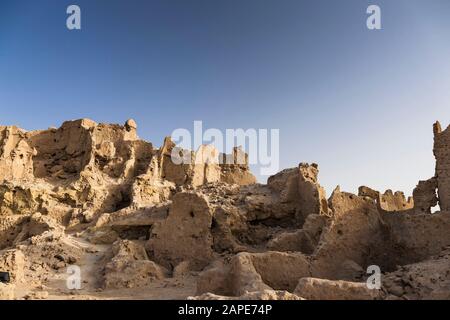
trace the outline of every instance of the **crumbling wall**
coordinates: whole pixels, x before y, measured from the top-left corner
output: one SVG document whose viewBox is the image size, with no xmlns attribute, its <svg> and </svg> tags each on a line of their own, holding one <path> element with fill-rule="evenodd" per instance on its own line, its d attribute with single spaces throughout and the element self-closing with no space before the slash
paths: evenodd
<svg viewBox="0 0 450 320">
<path fill-rule="evenodd" d="M 256 179 L 249 169 L 248 162 L 248 155 L 239 148 L 234 148 L 232 155 L 219 154 L 218 150 L 212 145 L 201 145 L 195 152 L 177 147 L 170 137 L 166 137 L 163 146 L 159 149 L 160 175 L 162 178 L 175 183 L 177 185 L 190 185 L 196 187 L 209 183 L 218 182 L 224 182 L 230 184 L 247 185 L 256 183 Z"/>
<path fill-rule="evenodd" d="M 363 197 L 368 197 L 372 199 L 377 201 L 380 195 L 380 192 L 373 189 L 369 187 L 365 186 L 360 186 L 358 189 L 358 196 Z"/>
<path fill-rule="evenodd" d="M 289 169 L 285 169 L 274 175 L 269 177 L 267 183 L 270 189 L 280 195 L 280 201 L 284 203 L 289 202 L 298 202 L 299 198 L 299 192 L 298 188 L 299 182 L 299 172 L 298 168 L 291 168 Z"/>
<path fill-rule="evenodd" d="M 396 212 L 409 210 L 414 207 L 414 201 L 413 197 L 406 198 L 403 192 L 399 191 L 394 192 L 390 189 L 386 190 L 384 194 L 377 191 L 366 186 L 360 186 L 358 190 L 358 196 L 363 197 L 367 197 L 376 201 L 379 209 L 383 211 L 392 212 Z"/>
<path fill-rule="evenodd" d="M 199 194 L 189 192 L 177 193 L 173 198 L 173 202 L 166 220 L 156 223 L 151 230 L 151 237 L 147 245 L 151 257 L 158 263 L 170 269 L 184 261 L 189 261 L 191 268 L 200 270 L 212 261 L 213 253 L 213 238 L 211 233 L 212 215 L 207 199 Z"/>
<path fill-rule="evenodd" d="M 88 118 L 64 122 L 60 128 L 51 128 L 47 130 L 26 132 L 15 127 L 0 127 L 0 179 L 15 181 L 19 179 L 29 182 L 38 179 L 39 183 L 51 184 L 57 187 L 56 192 L 59 201 L 76 208 L 96 212 L 114 212 L 130 205 L 139 206 L 151 205 L 170 198 L 174 186 L 189 186 L 198 187 L 208 183 L 219 182 L 223 177 L 222 170 L 219 164 L 209 160 L 219 157 L 217 150 L 212 146 L 202 146 L 195 153 L 187 150 L 186 154 L 190 158 L 187 164 L 177 164 L 172 162 L 172 151 L 176 147 L 170 139 L 166 139 L 161 149 L 154 149 L 152 144 L 139 139 L 137 135 L 137 124 L 132 118 L 123 125 L 96 123 Z M 48 208 L 40 209 L 43 205 L 47 207 L 56 204 L 50 199 L 41 199 L 30 192 L 33 187 L 14 190 L 14 199 L 9 196 L 9 191 L 0 193 L 7 203 L 1 207 L 22 212 L 26 209 L 44 212 Z M 25 197 L 20 195 L 25 192 Z"/>
<path fill-rule="evenodd" d="M 145 172 L 153 156 L 153 148 L 151 144 L 145 141 L 139 140 L 136 132 L 137 126 L 134 120 L 131 119 L 126 122 L 124 126 L 105 124 L 99 124 L 93 129 L 92 136 L 95 164 L 103 172 L 114 178 L 130 179 Z"/>
<path fill-rule="evenodd" d="M 240 148 L 235 148 L 231 155 L 220 155 L 212 145 L 204 145 L 194 152 L 180 149 L 168 137 L 160 149 L 138 138 L 136 121 L 130 119 L 123 125 L 97 124 L 89 119 L 64 122 L 60 129 L 26 132 L 15 127 L 0 127 L 0 180 L 9 180 L 0 183 L 0 249 L 15 248 L 20 250 L 0 257 L 6 268 L 21 264 L 20 251 L 26 255 L 26 277 L 38 270 L 45 270 L 46 277 L 78 260 L 83 261 L 85 240 L 105 253 L 96 268 L 106 289 L 149 288 L 159 281 L 165 284 L 173 280 L 187 279 L 192 282 L 199 272 L 197 291 L 203 298 L 224 296 L 241 298 L 274 297 L 321 299 L 338 298 L 386 298 L 365 290 L 366 267 L 378 264 L 388 280 L 383 286 L 388 298 L 447 297 L 447 277 L 423 277 L 423 272 L 441 273 L 449 267 L 442 250 L 450 244 L 450 210 L 431 214 L 431 210 L 439 201 L 443 210 L 449 207 L 449 153 L 450 130 L 443 131 L 436 123 L 434 152 L 437 161 L 435 178 L 419 182 L 413 193 L 413 199 L 406 199 L 403 193 L 388 190 L 384 193 L 360 186 L 358 195 L 335 190 L 328 201 L 318 181 L 318 165 L 301 163 L 298 167 L 284 170 L 268 179 L 268 185 L 258 184 L 249 170 L 248 157 Z M 186 157 L 187 163 L 173 162 L 175 154 Z"/>
<path fill-rule="evenodd" d="M 243 151 L 241 147 L 235 147 L 230 155 L 225 154 L 221 154 L 219 159 L 220 165 L 221 174 L 220 181 L 230 184 L 244 185 L 248 185 L 256 183 L 256 177 L 250 172 L 248 155 Z"/>
<path fill-rule="evenodd" d="M 388 234 L 385 245 L 386 251 L 389 255 L 391 268 L 397 265 L 402 265 L 417 262 L 439 253 L 445 247 L 450 245 L 450 235 L 448 231 L 450 227 L 450 212 L 441 212 L 433 214 L 410 212 L 412 213 L 400 214 L 386 213 L 382 214 L 383 221 L 386 223 Z"/>
<path fill-rule="evenodd" d="M 438 186 L 438 191 L 439 203 L 441 210 L 446 211 L 450 211 L 450 125 L 446 130 L 442 131 L 440 123 L 436 122 L 434 125 L 434 147 L 433 151 L 436 159 L 436 174 Z"/>
<path fill-rule="evenodd" d="M 194 172 L 195 158 L 195 154 L 193 151 L 187 150 L 177 147 L 170 137 L 166 137 L 163 144 L 158 153 L 158 158 L 161 178 L 174 183 L 179 186 L 182 185 L 187 185 L 192 183 Z M 203 180 L 204 173 L 203 171 L 201 177 L 197 171 L 197 180 Z"/>
<path fill-rule="evenodd" d="M 268 184 L 269 188 L 279 195 L 280 204 L 291 204 L 295 207 L 297 220 L 302 224 L 309 214 L 325 215 L 329 214 L 328 205 L 324 188 L 319 185 L 318 178 L 319 169 L 317 164 L 300 163 L 299 168 L 286 169 L 268 179 Z"/>
<path fill-rule="evenodd" d="M 267 290 L 285 290 L 294 291 L 299 279 L 310 276 L 310 270 L 308 258 L 304 255 L 300 253 L 289 253 L 270 251 L 261 253 L 249 253 L 245 252 L 235 255 L 230 262 L 225 264 L 219 261 L 215 261 L 212 266 L 206 269 L 200 276 L 197 287 L 197 294 L 201 294 L 210 292 L 221 295 L 236 296 L 240 296 L 248 292 L 255 292 Z"/>
<path fill-rule="evenodd" d="M 438 203 L 437 193 L 438 181 L 434 176 L 433 178 L 424 181 L 420 181 L 416 187 L 413 191 L 414 207 L 414 211 L 420 213 L 431 213 L 431 208 L 435 207 Z"/>
<path fill-rule="evenodd" d="M 211 183 L 220 181 L 220 177 L 219 154 L 218 150 L 212 145 L 201 145 L 195 153 L 194 161 L 194 165 L 192 168 L 192 172 L 191 183 L 194 187 L 202 185 L 207 183 Z"/>
<path fill-rule="evenodd" d="M 397 190 L 394 194 L 392 190 L 386 190 L 384 194 L 379 194 L 378 204 L 381 210 L 394 212 L 395 211 L 403 211 L 411 209 L 414 207 L 414 202 L 412 197 L 406 198 L 403 192 Z"/>
<path fill-rule="evenodd" d="M 68 121 L 63 123 L 59 129 L 53 129 L 38 131 L 32 131 L 27 134 L 29 143 L 37 152 L 33 159 L 35 177 L 40 178 L 54 178 L 63 179 L 76 178 L 83 169 L 89 162 L 91 158 L 92 142 L 92 129 L 96 127 L 96 123 L 87 119 Z"/>
<path fill-rule="evenodd" d="M 384 242 L 383 222 L 374 201 L 345 192 L 341 192 L 339 188 L 336 188 L 329 200 L 329 205 L 333 212 L 333 216 L 329 223 L 324 229 L 320 241 L 312 258 L 312 273 L 314 277 L 336 280 L 342 279 L 347 280 L 352 280 L 357 274 L 358 270 L 346 270 L 345 265 L 350 263 L 364 268 L 372 264 L 376 264 L 382 266 L 386 263 L 385 258 L 380 256 L 377 248 L 383 246 Z"/>
<path fill-rule="evenodd" d="M 275 235 L 267 244 L 267 248 L 273 251 L 290 252 L 300 252 L 306 254 L 313 254 L 319 242 L 323 229 L 327 223 L 327 217 L 322 215 L 312 214 L 307 217 L 306 220 L 301 229 L 297 229 L 294 231 L 282 231 Z"/>
<path fill-rule="evenodd" d="M 24 131 L 14 126 L 9 127 L 0 127 L 0 181 L 5 180 L 9 181 L 14 180 L 29 180 L 33 179 L 33 157 L 36 153 L 36 151 L 26 140 Z"/>
<path fill-rule="evenodd" d="M 300 163 L 299 168 L 299 180 L 298 185 L 300 208 L 300 213 L 305 219 L 307 215 L 312 214 L 328 214 L 328 206 L 325 191 L 318 183 L 318 165 L 314 163 L 310 165 L 305 163 Z"/>
<path fill-rule="evenodd" d="M 133 183 L 131 193 L 131 205 L 136 208 L 149 207 L 163 202 L 169 200 L 172 195 L 175 191 L 175 185 L 172 183 L 158 177 L 154 177 L 147 175 L 139 175 Z"/>
</svg>

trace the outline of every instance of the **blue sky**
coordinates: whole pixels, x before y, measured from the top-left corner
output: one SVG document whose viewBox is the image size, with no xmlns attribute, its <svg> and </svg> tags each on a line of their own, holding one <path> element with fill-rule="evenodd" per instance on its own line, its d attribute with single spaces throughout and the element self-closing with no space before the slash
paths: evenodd
<svg viewBox="0 0 450 320">
<path fill-rule="evenodd" d="M 202 120 L 205 128 L 280 128 L 280 168 L 297 166 L 299 162 L 318 162 L 320 167 L 320 180 L 329 193 L 338 183 L 345 190 L 354 192 L 363 184 L 382 190 L 389 188 L 410 192 L 419 179 L 426 179 L 434 174 L 432 123 L 438 119 L 446 127 L 450 119 L 450 2 L 446 0 L 340 0 L 131 0 L 39 0 L 1 0 L 0 8 L 0 124 L 14 124 L 29 130 L 58 126 L 65 120 L 88 117 L 98 122 L 122 123 L 130 117 L 137 120 L 141 137 L 157 145 L 176 128 L 192 129 L 194 120 Z M 66 7 L 71 4 L 80 5 L 82 12 L 82 31 L 69 31 L 66 27 Z M 380 5 L 383 30 L 371 31 L 366 28 L 366 9 L 370 3 Z"/>
</svg>

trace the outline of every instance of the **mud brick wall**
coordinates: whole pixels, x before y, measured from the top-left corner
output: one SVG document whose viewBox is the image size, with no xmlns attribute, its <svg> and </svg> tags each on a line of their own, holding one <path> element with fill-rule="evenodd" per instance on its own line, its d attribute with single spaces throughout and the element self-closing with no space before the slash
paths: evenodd
<svg viewBox="0 0 450 320">
<path fill-rule="evenodd" d="M 438 191 L 439 201 L 440 207 L 442 211 L 450 211 L 450 125 L 446 130 L 442 131 L 439 123 L 437 122 L 434 126 L 434 153 L 436 160 L 436 174 L 438 182 Z"/>
</svg>

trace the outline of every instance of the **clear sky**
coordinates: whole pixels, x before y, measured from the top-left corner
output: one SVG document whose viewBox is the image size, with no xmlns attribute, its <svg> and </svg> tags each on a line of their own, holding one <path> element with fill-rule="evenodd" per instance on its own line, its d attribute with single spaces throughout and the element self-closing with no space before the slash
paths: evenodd
<svg viewBox="0 0 450 320">
<path fill-rule="evenodd" d="M 410 192 L 418 180 L 430 178 L 434 173 L 432 123 L 439 119 L 444 127 L 448 125 L 450 117 L 450 1 L 446 0 L 185 0 L 70 0 L 1 0 L 0 8 L 0 124 L 14 124 L 29 130 L 58 126 L 65 120 L 88 117 L 98 122 L 124 123 L 127 118 L 137 119 L 139 135 L 157 145 L 176 128 L 192 129 L 194 120 L 202 120 L 205 128 L 279 128 L 281 141 L 281 168 L 297 166 L 299 162 L 318 162 L 320 167 L 320 180 L 329 193 L 338 183 L 344 190 L 355 192 L 360 184 L 383 190 L 389 188 Z M 80 5 L 82 12 L 82 31 L 69 31 L 66 27 L 66 7 L 71 4 Z M 371 31 L 366 28 L 366 9 L 370 3 L 380 5 L 382 12 L 382 30 Z"/>
</svg>

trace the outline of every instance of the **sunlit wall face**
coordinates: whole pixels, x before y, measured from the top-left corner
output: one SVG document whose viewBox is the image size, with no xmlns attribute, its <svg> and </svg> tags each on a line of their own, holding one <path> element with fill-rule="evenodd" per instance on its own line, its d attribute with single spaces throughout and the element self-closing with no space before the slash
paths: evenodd
<svg viewBox="0 0 450 320">
<path fill-rule="evenodd" d="M 280 128 L 280 168 L 297 166 L 299 162 L 318 162 L 320 167 L 320 180 L 329 192 L 339 183 L 343 190 L 355 192 L 360 184 L 383 190 L 389 188 L 410 192 L 419 179 L 427 179 L 434 174 L 432 123 L 439 119 L 445 127 L 450 121 L 450 54 L 450 19 L 450 2 L 446 0 L 420 0 L 372 1 L 350 0 L 335 1 L 265 0 L 226 1 L 214 0 L 102 1 L 98 0 L 60 1 L 5 0 L 0 2 L 0 94 L 1 124 L 16 124 L 27 129 L 48 128 L 68 119 L 88 117 L 100 122 L 123 122 L 129 118 L 136 118 L 140 136 L 158 145 L 176 128 L 192 128 L 194 120 L 202 120 L 204 126 L 224 130 L 228 128 Z M 82 30 L 70 31 L 66 28 L 66 7 L 75 1 L 82 11 Z M 366 25 L 367 7 L 375 3 L 381 8 L 382 30 L 369 30 Z M 268 178 L 258 174 L 260 182 Z"/>
</svg>

